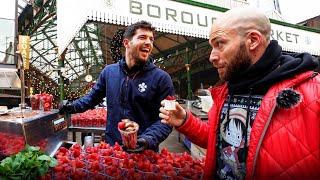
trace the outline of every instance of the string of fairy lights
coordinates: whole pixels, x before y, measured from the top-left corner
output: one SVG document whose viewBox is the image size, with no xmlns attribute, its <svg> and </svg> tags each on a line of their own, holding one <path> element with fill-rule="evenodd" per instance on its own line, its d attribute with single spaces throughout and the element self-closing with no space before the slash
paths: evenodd
<svg viewBox="0 0 320 180">
<path fill-rule="evenodd" d="M 25 77 L 26 83 L 30 89 L 30 95 L 34 94 L 38 94 L 43 93 L 51 94 L 54 96 L 53 107 L 57 107 L 58 105 L 59 94 L 59 89 L 57 85 L 54 81 L 40 73 L 36 70 L 33 68 L 25 71 Z"/>
<path fill-rule="evenodd" d="M 60 90 L 58 84 L 53 80 L 46 75 L 35 68 L 31 66 L 31 68 L 25 72 L 26 79 L 26 83 L 28 86 L 30 90 L 29 95 L 35 94 L 39 94 L 44 93 L 50 94 L 54 96 L 53 107 L 57 108 L 60 102 Z M 125 29 L 122 28 L 117 30 L 112 39 L 110 43 L 110 53 L 113 60 L 115 62 L 122 58 L 122 52 L 121 52 L 123 36 Z M 65 99 L 68 100 L 74 100 L 79 98 L 83 96 L 89 92 L 92 88 L 94 84 L 94 83 L 91 82 L 80 88 L 72 89 L 70 85 L 68 84 L 64 84 Z"/>
<path fill-rule="evenodd" d="M 122 46 L 123 36 L 125 29 L 121 28 L 122 29 L 118 29 L 115 33 L 110 43 L 111 43 L 110 46 L 110 53 L 112 58 L 114 62 L 116 62 L 120 59 L 122 58 L 121 48 Z"/>
<path fill-rule="evenodd" d="M 60 93 L 58 84 L 50 78 L 45 75 L 34 68 L 30 68 L 30 70 L 26 70 L 25 75 L 26 83 L 30 89 L 29 95 L 45 93 L 53 95 L 54 98 L 53 105 L 54 108 L 58 108 L 58 107 L 60 100 L 59 101 Z M 71 89 L 69 85 L 65 84 L 64 83 L 65 99 L 69 100 L 73 100 L 77 99 L 85 94 L 89 92 L 93 85 L 93 83 L 88 83 L 85 87 L 73 90 Z"/>
</svg>

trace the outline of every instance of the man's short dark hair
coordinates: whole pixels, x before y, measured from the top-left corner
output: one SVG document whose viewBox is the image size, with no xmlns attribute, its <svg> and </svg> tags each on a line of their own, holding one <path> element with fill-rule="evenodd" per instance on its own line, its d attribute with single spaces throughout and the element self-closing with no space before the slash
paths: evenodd
<svg viewBox="0 0 320 180">
<path fill-rule="evenodd" d="M 153 32 L 154 32 L 155 28 L 153 27 L 152 26 L 149 22 L 144 21 L 140 21 L 138 22 L 137 22 L 127 27 L 123 35 L 123 38 L 130 39 L 135 35 L 137 29 L 142 29 L 149 30 Z"/>
</svg>

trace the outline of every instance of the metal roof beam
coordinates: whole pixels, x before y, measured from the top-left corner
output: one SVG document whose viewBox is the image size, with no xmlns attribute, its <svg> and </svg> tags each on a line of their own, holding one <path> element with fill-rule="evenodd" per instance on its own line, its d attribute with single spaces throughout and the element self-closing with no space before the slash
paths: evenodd
<svg viewBox="0 0 320 180">
<path fill-rule="evenodd" d="M 161 51 L 159 47 L 154 43 L 153 45 L 162 56 L 164 57 L 166 55 L 162 52 L 164 51 Z"/>
<path fill-rule="evenodd" d="M 77 51 L 77 52 L 80 57 L 81 62 L 82 61 L 84 65 L 87 65 L 88 63 L 85 58 L 85 57 L 82 52 L 82 49 L 78 46 L 78 42 L 74 40 L 73 43 L 74 46 Z"/>
<path fill-rule="evenodd" d="M 74 72 L 78 77 L 80 76 L 76 70 L 74 68 L 69 62 L 70 61 L 65 60 L 65 61 Z"/>
<path fill-rule="evenodd" d="M 54 69 L 55 67 L 51 64 L 52 63 L 45 58 L 47 57 L 45 57 L 37 50 L 32 46 L 31 47 L 33 51 L 34 51 L 48 63 L 47 65 L 49 65 L 53 67 Z"/>
<path fill-rule="evenodd" d="M 199 43 L 205 42 L 208 40 L 204 39 L 194 39 L 194 40 L 184 43 L 181 44 L 177 46 L 170 48 L 165 51 L 162 52 L 165 54 L 175 54 L 177 50 L 179 51 L 180 49 L 180 51 L 185 49 L 185 47 L 189 47 L 190 49 L 190 44 Z M 161 55 L 163 54 L 157 54 L 153 56 L 156 60 L 157 59 L 163 56 Z M 164 58 L 166 58 L 165 56 Z"/>
<path fill-rule="evenodd" d="M 95 50 L 92 42 L 91 37 L 88 30 L 87 26 L 84 26 L 84 33 L 85 31 L 87 38 L 88 36 L 88 43 L 92 53 L 93 53 L 93 57 L 96 63 L 97 64 L 101 65 L 102 67 L 102 65 L 99 61 L 97 57 L 97 54 Z"/>
<path fill-rule="evenodd" d="M 52 44 L 53 47 L 56 47 L 56 44 L 52 41 L 51 37 L 49 37 L 45 31 L 42 31 L 45 36 L 46 36 L 48 41 Z"/>
</svg>

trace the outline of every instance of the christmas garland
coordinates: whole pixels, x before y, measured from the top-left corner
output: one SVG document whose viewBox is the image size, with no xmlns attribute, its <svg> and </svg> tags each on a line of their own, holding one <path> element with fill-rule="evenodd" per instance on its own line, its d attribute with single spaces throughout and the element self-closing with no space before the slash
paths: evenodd
<svg viewBox="0 0 320 180">
<path fill-rule="evenodd" d="M 114 62 L 118 62 L 118 60 L 122 58 L 121 48 L 123 44 L 122 44 L 123 39 L 123 35 L 125 31 L 125 29 L 121 28 L 122 29 L 118 29 L 115 33 L 111 41 L 110 50 L 111 56 Z"/>
</svg>

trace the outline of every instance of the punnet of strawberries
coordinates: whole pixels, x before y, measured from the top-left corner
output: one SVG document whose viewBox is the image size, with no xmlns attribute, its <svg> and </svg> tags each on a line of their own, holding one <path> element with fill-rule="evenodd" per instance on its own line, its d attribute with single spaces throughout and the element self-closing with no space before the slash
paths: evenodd
<svg viewBox="0 0 320 180">
<path fill-rule="evenodd" d="M 125 147 L 130 149 L 134 149 L 136 148 L 137 140 L 137 132 L 139 128 L 139 125 L 135 122 L 128 119 L 124 119 L 118 123 L 118 129 L 121 135 L 122 142 L 124 146 Z"/>
<path fill-rule="evenodd" d="M 117 142 L 114 146 L 101 142 L 98 146 L 92 147 L 88 147 L 83 150 L 79 144 L 74 144 L 71 148 L 67 149 L 65 147 L 61 147 L 56 154 L 56 158 L 59 164 L 50 171 L 45 177 L 48 179 L 125 179 L 131 180 L 136 179 L 170 179 L 174 180 L 179 179 L 183 180 L 192 179 L 201 179 L 203 175 L 203 169 L 204 163 L 202 159 L 197 159 L 193 158 L 187 153 L 171 153 L 166 149 L 162 149 L 160 154 L 150 150 L 146 150 L 141 153 L 134 153 L 130 154 L 124 151 Z"/>
<path fill-rule="evenodd" d="M 96 108 L 98 109 L 89 110 L 85 112 L 76 114 L 71 117 L 71 124 L 75 127 L 106 127 L 106 118 L 107 110 L 104 108 Z"/>
<path fill-rule="evenodd" d="M 22 135 L 7 133 L 0 132 L 0 157 L 5 157 L 17 154 L 25 148 L 26 142 L 23 136 Z M 28 145 L 30 145 L 39 147 L 41 151 L 45 151 L 47 147 L 48 143 L 48 139 L 42 139 L 38 141 L 30 144 Z M 1 180 L 1 176 L 0 178 Z"/>
<path fill-rule="evenodd" d="M 18 135 L 9 133 L 4 133 L 0 132 L 0 156 L 8 156 L 16 154 L 19 152 L 24 149 L 25 145 L 25 141 L 23 136 L 22 135 Z"/>
</svg>

